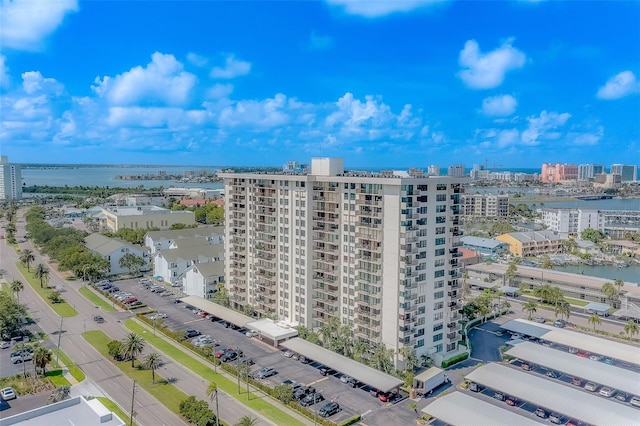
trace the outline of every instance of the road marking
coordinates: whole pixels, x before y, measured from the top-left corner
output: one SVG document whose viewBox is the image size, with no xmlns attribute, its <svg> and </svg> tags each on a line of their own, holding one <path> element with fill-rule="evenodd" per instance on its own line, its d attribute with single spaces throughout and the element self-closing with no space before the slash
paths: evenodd
<svg viewBox="0 0 640 426">
<path fill-rule="evenodd" d="M 200 318 L 195 320 L 185 322 L 184 325 L 202 321 L 206 319 L 204 318 Z"/>
<path fill-rule="evenodd" d="M 363 417 L 372 412 L 372 410 L 368 410 L 360 415 L 362 416 L 360 417 Z M 360 425 L 362 425 L 367 426 L 363 424 L 365 423 L 360 423 Z"/>
<path fill-rule="evenodd" d="M 305 386 L 311 386 L 326 380 L 328 380 L 329 377 L 324 377 L 320 379 L 309 383 Z"/>
</svg>

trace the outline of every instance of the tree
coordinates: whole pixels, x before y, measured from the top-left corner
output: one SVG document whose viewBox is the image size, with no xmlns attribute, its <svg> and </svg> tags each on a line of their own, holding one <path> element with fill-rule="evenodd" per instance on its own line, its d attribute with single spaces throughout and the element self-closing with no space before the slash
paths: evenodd
<svg viewBox="0 0 640 426">
<path fill-rule="evenodd" d="M 293 390 L 291 386 L 284 384 L 286 385 L 279 385 L 274 388 L 274 396 L 279 400 L 285 404 L 288 404 L 293 398 Z"/>
<path fill-rule="evenodd" d="M 219 426 L 219 417 L 218 396 L 218 387 L 216 382 L 212 381 L 211 381 L 208 386 L 206 392 L 212 402 L 215 397 L 216 407 L 216 426 Z"/>
<path fill-rule="evenodd" d="M 546 269 L 552 269 L 555 267 L 554 266 L 549 256 L 549 255 L 543 255 L 542 258 L 541 268 Z"/>
<path fill-rule="evenodd" d="M 609 282 L 603 284 L 601 291 L 608 298 L 610 303 L 613 305 L 617 299 L 618 297 L 618 290 L 615 286 L 615 285 Z"/>
<path fill-rule="evenodd" d="M 570 315 L 570 305 L 567 303 L 559 303 L 561 304 L 557 304 L 554 310 L 556 318 L 560 314 L 562 319 L 566 316 L 567 320 L 568 319 Z"/>
<path fill-rule="evenodd" d="M 358 339 L 353 342 L 352 352 L 352 356 L 355 361 L 361 362 L 367 358 L 368 353 L 369 349 L 369 344 L 365 340 Z"/>
<path fill-rule="evenodd" d="M 155 352 L 150 353 L 144 358 L 143 363 L 144 368 L 151 370 L 152 374 L 152 384 L 156 383 L 155 382 L 155 371 L 161 367 L 163 363 L 161 356 Z"/>
<path fill-rule="evenodd" d="M 46 365 L 50 363 L 52 359 L 52 353 L 50 349 L 40 346 L 35 349 L 33 359 L 34 367 L 38 368 L 44 373 L 46 369 Z"/>
<path fill-rule="evenodd" d="M 510 262 L 508 266 L 504 276 L 507 281 L 508 284 L 511 285 L 512 281 L 517 275 L 517 264 L 515 260 Z M 518 260 L 519 262 L 519 258 L 517 258 Z"/>
<path fill-rule="evenodd" d="M 122 268 L 127 268 L 130 274 L 137 276 L 142 268 L 145 264 L 145 260 L 141 257 L 132 253 L 126 253 L 119 261 L 119 266 Z"/>
<path fill-rule="evenodd" d="M 621 279 L 616 279 L 613 284 L 616 287 L 618 292 L 618 297 L 621 293 L 622 288 L 624 285 L 624 281 Z"/>
<path fill-rule="evenodd" d="M 0 336 L 3 340 L 8 339 L 18 331 L 22 326 L 22 321 L 26 314 L 26 306 L 16 301 L 11 295 L 6 292 L 0 292 Z"/>
<path fill-rule="evenodd" d="M 636 324 L 633 320 L 629 320 L 625 325 L 624 327 L 624 331 L 629 337 L 629 341 L 635 335 L 640 333 L 640 328 L 637 323 Z"/>
<path fill-rule="evenodd" d="M 47 281 L 50 273 L 48 268 L 44 265 L 44 264 L 40 263 L 34 268 L 34 276 L 39 279 L 41 287 L 42 288 L 44 287 L 43 282 Z"/>
<path fill-rule="evenodd" d="M 595 315 L 595 314 L 588 318 L 588 323 L 593 325 L 594 331 L 596 331 L 596 327 L 600 325 L 602 321 L 601 322 L 601 318 L 597 315 Z"/>
<path fill-rule="evenodd" d="M 134 333 L 129 333 L 127 337 L 122 341 L 122 350 L 121 355 L 127 359 L 130 359 L 133 367 L 135 366 L 134 362 L 137 356 L 139 356 L 144 351 L 145 341 L 141 337 Z"/>
<path fill-rule="evenodd" d="M 417 404 L 416 402 L 412 402 L 408 404 L 408 408 L 413 411 L 417 414 L 418 414 L 417 408 Z"/>
<path fill-rule="evenodd" d="M 379 343 L 376 347 L 369 361 L 370 366 L 384 372 L 389 373 L 393 368 L 393 363 L 394 349 L 387 349 L 383 343 Z"/>
<path fill-rule="evenodd" d="M 49 402 L 54 403 L 62 401 L 68 398 L 70 394 L 70 386 L 68 385 L 61 385 L 63 386 L 59 386 L 55 389 L 54 389 L 49 398 Z"/>
<path fill-rule="evenodd" d="M 219 283 L 217 289 L 212 298 L 213 302 L 221 305 L 227 307 L 230 305 L 228 292 L 226 290 L 223 283 Z"/>
<path fill-rule="evenodd" d="M 109 355 L 113 357 L 115 359 L 114 360 L 118 361 L 122 359 L 122 351 L 123 353 L 122 347 L 123 345 L 121 341 L 115 340 L 110 341 L 107 346 Z"/>
<path fill-rule="evenodd" d="M 522 310 L 528 312 L 528 320 L 532 320 L 533 316 L 537 311 L 538 304 L 533 300 L 530 299 L 522 305 Z"/>
<path fill-rule="evenodd" d="M 21 254 L 20 257 L 20 261 L 25 265 L 26 265 L 28 271 L 31 269 L 29 269 L 31 262 L 35 261 L 35 257 L 32 250 L 28 249 L 24 249 Z"/>
<path fill-rule="evenodd" d="M 581 232 L 581 239 L 590 241 L 596 244 L 603 240 L 607 236 L 602 231 L 591 228 L 588 228 Z"/>
<path fill-rule="evenodd" d="M 19 293 L 24 290 L 24 284 L 19 280 L 13 280 L 10 285 L 10 288 L 12 292 L 16 298 L 16 302 L 17 300 L 19 303 Z"/>
<path fill-rule="evenodd" d="M 253 418 L 248 415 L 244 415 L 246 416 L 241 417 L 239 421 L 235 426 L 256 426 L 258 421 L 258 420 Z"/>
<path fill-rule="evenodd" d="M 61 303 L 65 302 L 64 301 L 64 300 L 61 296 L 61 294 L 58 290 L 51 292 L 48 296 L 49 301 L 54 304 Z"/>
</svg>

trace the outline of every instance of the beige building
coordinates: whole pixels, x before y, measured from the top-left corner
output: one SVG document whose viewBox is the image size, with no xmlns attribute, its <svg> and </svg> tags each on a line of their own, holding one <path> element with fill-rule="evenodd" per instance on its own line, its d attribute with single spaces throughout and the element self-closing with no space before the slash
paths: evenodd
<svg viewBox="0 0 640 426">
<path fill-rule="evenodd" d="M 226 205 L 226 285 L 233 305 L 238 308 L 248 303 L 260 314 L 319 330 L 333 318 L 353 329 L 353 337 L 375 345 L 382 343 L 396 352 L 396 364 L 403 362 L 397 351 L 403 347 L 414 348 L 417 355 L 429 353 L 442 359 L 458 352 L 460 298 L 460 258 L 459 199 L 465 179 L 427 175 L 422 172 L 345 173 L 343 160 L 336 158 L 313 158 L 309 173 L 219 173 L 225 183 Z"/>
<path fill-rule="evenodd" d="M 509 217 L 509 198 L 505 195 L 481 194 L 463 194 L 461 198 L 462 199 L 463 213 L 466 216 L 481 217 Z"/>
<path fill-rule="evenodd" d="M 112 232 L 116 232 L 121 229 L 142 229 L 157 228 L 161 230 L 168 229 L 174 224 L 195 225 L 195 213 L 190 211 L 173 211 L 155 206 L 138 206 L 136 207 L 125 207 L 103 208 L 100 217 L 100 222 L 103 229 L 107 229 Z"/>
</svg>

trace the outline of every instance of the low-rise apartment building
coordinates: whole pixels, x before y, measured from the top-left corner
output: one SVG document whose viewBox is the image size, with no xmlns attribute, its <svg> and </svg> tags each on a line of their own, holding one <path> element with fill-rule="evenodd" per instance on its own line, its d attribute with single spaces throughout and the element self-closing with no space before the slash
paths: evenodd
<svg viewBox="0 0 640 426">
<path fill-rule="evenodd" d="M 211 262 L 221 262 L 224 258 L 224 245 L 215 245 L 199 246 L 180 249 L 170 249 L 157 251 L 154 256 L 154 277 L 162 277 L 162 280 L 172 285 L 177 284 L 181 284 L 182 274 L 190 267 L 195 264 Z"/>
<path fill-rule="evenodd" d="M 604 232 L 605 224 L 605 216 L 598 209 L 550 208 L 539 209 L 542 215 L 541 221 L 547 229 L 555 232 L 566 238 L 570 236 L 576 236 L 581 234 L 585 230 L 590 228 Z"/>
<path fill-rule="evenodd" d="M 505 195 L 483 194 L 463 194 L 461 197 L 461 202 L 464 216 L 479 217 L 509 217 L 509 198 Z"/>
<path fill-rule="evenodd" d="M 140 272 L 149 271 L 149 254 L 145 248 L 137 246 L 131 244 L 114 238 L 109 238 L 98 233 L 94 233 L 85 237 L 85 246 L 93 253 L 109 261 L 110 266 L 108 274 L 118 274 L 130 272 L 128 268 L 120 266 L 120 260 L 127 254 L 132 254 L 144 259 L 144 265 L 140 268 Z"/>
<path fill-rule="evenodd" d="M 546 254 L 554 254 L 560 251 L 562 247 L 561 238 L 558 234 L 552 231 L 545 230 L 541 231 L 518 232 L 503 234 L 495 238 L 510 245 L 508 250 L 514 255 L 520 257 L 534 257 Z"/>
<path fill-rule="evenodd" d="M 218 289 L 218 284 L 223 283 L 225 279 L 224 274 L 224 261 L 216 261 L 204 263 L 198 263 L 187 268 L 182 277 L 182 291 L 188 295 L 197 296 L 206 299 L 211 299 L 213 295 Z"/>
<path fill-rule="evenodd" d="M 150 231 L 145 235 L 145 245 L 153 256 L 157 250 L 165 250 L 170 248 L 174 245 L 176 241 L 183 240 L 190 240 L 196 238 L 205 238 L 211 244 L 222 244 L 224 241 L 224 227 L 208 226 L 180 229 L 174 230 Z"/>
<path fill-rule="evenodd" d="M 168 229 L 172 226 L 178 224 L 190 226 L 195 224 L 195 213 L 191 211 L 173 211 L 155 206 L 145 206 L 129 207 L 119 207 L 103 208 L 101 213 L 100 220 L 102 228 L 112 232 L 116 232 L 121 229 L 147 229 L 151 228 Z"/>
<path fill-rule="evenodd" d="M 505 242 L 492 239 L 470 236 L 466 236 L 461 238 L 464 248 L 480 254 L 484 258 L 496 259 L 501 255 L 509 251 L 509 244 Z"/>
</svg>

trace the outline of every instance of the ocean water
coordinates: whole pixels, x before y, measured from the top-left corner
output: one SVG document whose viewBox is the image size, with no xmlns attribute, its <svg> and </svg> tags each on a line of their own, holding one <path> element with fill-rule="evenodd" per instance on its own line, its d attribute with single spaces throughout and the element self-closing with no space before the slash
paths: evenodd
<svg viewBox="0 0 640 426">
<path fill-rule="evenodd" d="M 162 170 L 169 175 L 192 171 L 205 170 L 213 172 L 221 168 L 210 166 L 89 166 L 85 165 L 71 166 L 42 166 L 36 168 L 22 165 L 22 176 L 23 184 L 27 186 L 38 185 L 61 186 L 117 187 L 128 188 L 141 186 L 145 188 L 170 187 L 194 187 L 212 189 L 219 189 L 223 187 L 223 183 L 185 183 L 174 180 L 117 180 L 116 175 L 155 174 Z"/>
</svg>

